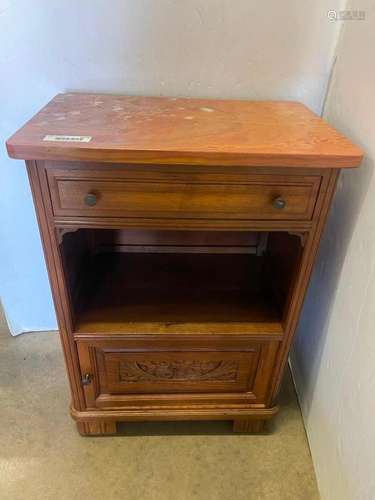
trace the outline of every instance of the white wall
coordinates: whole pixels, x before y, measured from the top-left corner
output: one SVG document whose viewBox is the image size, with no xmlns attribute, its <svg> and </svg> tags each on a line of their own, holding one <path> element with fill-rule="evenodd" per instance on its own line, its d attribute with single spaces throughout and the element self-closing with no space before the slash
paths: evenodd
<svg viewBox="0 0 375 500">
<path fill-rule="evenodd" d="M 324 500 L 375 500 L 375 494 L 375 214 L 375 181 L 374 176 L 375 140 L 375 6 L 372 0 L 362 0 L 360 4 L 349 2 L 347 9 L 366 10 L 366 22 L 345 22 L 337 50 L 338 59 L 325 113 L 329 122 L 344 132 L 365 150 L 366 158 L 360 170 L 344 172 L 341 176 L 329 222 L 323 238 L 318 261 L 305 305 L 292 358 L 292 364 L 321 494 Z"/>
<path fill-rule="evenodd" d="M 55 328 L 55 319 L 26 174 L 21 162 L 11 161 L 5 155 L 4 140 L 56 93 L 66 90 L 82 90 L 138 94 L 249 98 L 254 99 L 297 99 L 319 112 L 329 72 L 338 25 L 327 21 L 325 0 L 265 0 L 261 2 L 254 0 L 47 0 L 0 0 L 0 7 L 0 201 L 0 293 L 13 334 L 29 330 Z M 338 8 L 341 0 L 332 0 L 328 8 Z"/>
</svg>

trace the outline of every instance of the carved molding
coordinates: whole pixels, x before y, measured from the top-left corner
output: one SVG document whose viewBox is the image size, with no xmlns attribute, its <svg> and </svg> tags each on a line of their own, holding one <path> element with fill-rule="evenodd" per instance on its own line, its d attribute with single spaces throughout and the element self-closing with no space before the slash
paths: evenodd
<svg viewBox="0 0 375 500">
<path fill-rule="evenodd" d="M 308 233 L 306 232 L 293 232 L 289 231 L 288 234 L 294 236 L 296 236 L 300 238 L 301 246 L 303 247 L 305 246 L 308 235 Z"/>
<path fill-rule="evenodd" d="M 160 381 L 186 381 L 195 380 L 200 381 L 204 380 L 209 381 L 236 381 L 239 368 L 238 362 L 230 361 L 197 361 L 183 360 L 169 361 L 149 361 L 147 360 L 142 362 L 128 361 L 121 362 L 119 368 L 119 376 L 121 382 Z"/>
<path fill-rule="evenodd" d="M 56 227 L 57 240 L 59 245 L 62 243 L 64 235 L 68 233 L 73 233 L 79 230 L 81 228 L 77 227 L 58 227 L 57 229 Z"/>
</svg>

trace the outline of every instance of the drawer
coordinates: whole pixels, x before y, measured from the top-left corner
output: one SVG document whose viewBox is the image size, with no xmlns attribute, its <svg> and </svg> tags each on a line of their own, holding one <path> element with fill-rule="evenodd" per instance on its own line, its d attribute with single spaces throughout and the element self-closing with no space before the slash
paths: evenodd
<svg viewBox="0 0 375 500">
<path fill-rule="evenodd" d="M 216 339 L 205 341 L 195 339 L 187 343 L 180 339 L 175 338 L 159 340 L 136 340 L 133 335 L 130 339 L 104 340 L 78 340 L 78 349 L 82 376 L 85 383 L 85 394 L 88 407 L 98 407 L 102 408 L 143 403 L 154 404 L 159 401 L 171 402 L 182 397 L 191 402 L 195 400 L 208 402 L 214 399 L 259 402 L 264 399 L 277 347 L 278 342 L 257 342 Z"/>
<path fill-rule="evenodd" d="M 115 170 L 107 169 L 103 171 L 92 169 L 48 169 L 48 180 L 54 216 L 149 218 L 171 219 L 270 220 L 308 220 L 312 218 L 320 182 L 320 176 L 242 174 L 232 175 L 214 173 L 151 171 L 157 167 L 130 168 L 125 167 Z"/>
</svg>

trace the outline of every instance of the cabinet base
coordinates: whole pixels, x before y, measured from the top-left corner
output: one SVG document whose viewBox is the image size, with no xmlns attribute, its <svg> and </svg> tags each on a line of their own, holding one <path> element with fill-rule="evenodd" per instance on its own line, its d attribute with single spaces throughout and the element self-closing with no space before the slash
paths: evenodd
<svg viewBox="0 0 375 500">
<path fill-rule="evenodd" d="M 82 436 L 97 436 L 116 435 L 117 431 L 117 426 L 116 422 L 106 422 L 100 421 L 98 422 L 78 422 L 76 423 L 78 431 Z M 233 432 L 238 433 L 250 433 L 254 434 L 263 432 L 265 423 L 263 420 L 241 419 L 233 420 Z"/>
<path fill-rule="evenodd" d="M 233 420 L 233 431 L 240 433 L 258 433 L 263 431 L 265 421 L 273 417 L 278 411 L 278 406 L 270 408 L 231 409 L 223 410 L 213 409 L 207 410 L 199 409 L 189 410 L 172 410 L 162 409 L 134 411 L 135 410 L 118 410 L 102 412 L 97 410 L 78 411 L 71 407 L 71 415 L 75 419 L 79 433 L 84 436 L 115 435 L 117 431 L 117 422 L 136 421 L 160 421 L 164 420 L 168 421 L 179 420 Z"/>
<path fill-rule="evenodd" d="M 111 422 L 99 421 L 97 422 L 76 422 L 77 428 L 79 432 L 82 436 L 86 436 L 115 435 L 117 432 L 117 427 L 116 422 Z"/>
<path fill-rule="evenodd" d="M 264 427 L 265 421 L 263 420 L 241 419 L 237 419 L 233 421 L 233 432 L 238 433 L 260 433 L 264 431 Z"/>
</svg>

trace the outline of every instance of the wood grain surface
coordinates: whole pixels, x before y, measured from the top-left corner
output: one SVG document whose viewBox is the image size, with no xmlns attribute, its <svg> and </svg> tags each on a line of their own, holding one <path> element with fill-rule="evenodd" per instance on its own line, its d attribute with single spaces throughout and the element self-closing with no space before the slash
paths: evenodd
<svg viewBox="0 0 375 500">
<path fill-rule="evenodd" d="M 362 151 L 302 104 L 297 102 L 216 100 L 179 98 L 120 96 L 97 94 L 70 93 L 58 95 L 20 130 L 7 141 L 8 154 L 13 158 L 37 160 L 41 159 L 88 161 L 209 165 L 288 166 L 339 168 L 359 166 L 362 156 Z M 90 142 L 54 142 L 43 140 L 48 135 L 79 136 L 90 136 Z"/>
</svg>

